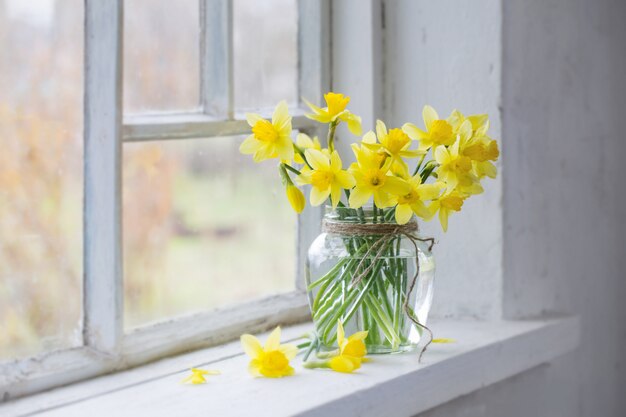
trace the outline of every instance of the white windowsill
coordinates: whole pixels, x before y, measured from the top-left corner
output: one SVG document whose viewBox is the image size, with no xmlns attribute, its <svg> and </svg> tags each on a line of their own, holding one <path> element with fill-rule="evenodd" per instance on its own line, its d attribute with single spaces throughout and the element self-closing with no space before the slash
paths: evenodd
<svg viewBox="0 0 626 417">
<path fill-rule="evenodd" d="M 578 319 L 573 317 L 527 321 L 501 321 L 491 322 L 448 320 L 434 320 L 429 323 L 437 338 L 455 338 L 455 344 L 432 344 L 419 365 L 415 354 L 373 356 L 373 361 L 364 365 L 357 374 L 346 375 L 324 370 L 311 371 L 301 367 L 299 357 L 295 359 L 296 376 L 282 379 L 254 379 L 247 372 L 247 358 L 242 353 L 238 342 L 192 352 L 119 373 L 108 375 L 0 405 L 0 416 L 38 415 L 45 416 L 174 416 L 197 415 L 226 416 L 232 415 L 279 416 L 341 415 L 345 416 L 411 416 L 554 359 L 577 346 L 580 332 Z M 220 370 L 222 375 L 210 377 L 208 384 L 194 386 L 179 384 L 191 366 Z M 283 329 L 283 340 L 294 338 L 312 328 L 310 323 Z"/>
</svg>

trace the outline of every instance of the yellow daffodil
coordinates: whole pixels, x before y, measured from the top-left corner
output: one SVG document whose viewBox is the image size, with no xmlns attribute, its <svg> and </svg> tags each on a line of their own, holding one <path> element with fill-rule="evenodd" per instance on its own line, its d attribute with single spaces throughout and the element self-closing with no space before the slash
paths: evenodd
<svg viewBox="0 0 626 417">
<path fill-rule="evenodd" d="M 359 331 L 348 337 L 345 336 L 345 331 L 341 322 L 342 321 L 338 321 L 337 330 L 337 336 L 338 350 L 330 353 L 331 357 L 327 361 L 321 362 L 307 362 L 303 365 L 308 369 L 323 368 L 329 368 L 336 372 L 347 373 L 351 373 L 360 368 L 362 363 L 366 361 L 367 350 L 364 341 L 368 334 L 368 331 Z"/>
<path fill-rule="evenodd" d="M 327 106 L 325 108 L 321 108 L 305 100 L 306 104 L 310 107 L 314 114 L 307 114 L 306 117 L 322 123 L 335 123 L 339 120 L 347 123 L 348 128 L 354 135 L 361 136 L 361 118 L 353 114 L 348 110 L 346 108 L 351 98 L 338 93 L 330 92 L 324 95 Z"/>
<path fill-rule="evenodd" d="M 305 206 L 305 198 L 301 190 L 292 184 L 288 184 L 286 188 L 286 194 L 289 202 L 292 207 L 297 213 L 301 213 Z"/>
<path fill-rule="evenodd" d="M 323 203 L 330 196 L 333 208 L 335 208 L 340 201 L 342 189 L 350 189 L 355 185 L 355 181 L 352 175 L 342 168 L 342 162 L 337 151 L 333 151 L 329 156 L 321 151 L 314 149 L 306 149 L 305 156 L 312 169 L 303 170 L 301 174 L 297 177 L 297 181 L 302 184 L 311 184 L 310 199 L 311 205 L 317 206 Z"/>
<path fill-rule="evenodd" d="M 292 130 L 291 117 L 288 112 L 288 108 L 285 101 L 281 101 L 277 106 L 273 114 L 271 121 L 263 119 L 260 115 L 250 113 L 246 114 L 247 121 L 252 129 L 252 134 L 244 140 L 239 149 L 242 154 L 252 154 L 255 162 L 259 162 L 267 159 L 276 158 L 289 162 L 293 159 L 294 155 L 293 143 L 290 136 Z"/>
<path fill-rule="evenodd" d="M 438 212 L 440 222 L 444 231 L 447 231 L 448 225 L 448 218 L 452 212 L 458 212 L 461 210 L 464 200 L 463 196 L 455 192 L 447 193 L 441 197 L 433 201 L 429 207 L 429 209 L 433 215 Z"/>
<path fill-rule="evenodd" d="M 380 208 L 388 207 L 392 205 L 393 200 L 390 194 L 395 195 L 402 195 L 407 193 L 411 190 L 411 186 L 404 180 L 393 175 L 389 175 L 392 159 L 371 150 L 364 146 L 359 147 L 357 144 L 353 144 L 353 150 L 358 161 L 352 164 L 349 171 L 353 176 L 356 182 L 355 188 L 351 192 L 349 200 L 349 204 L 351 208 L 361 208 L 372 196 L 375 204 Z"/>
<path fill-rule="evenodd" d="M 370 149 L 375 151 L 384 152 L 397 164 L 406 167 L 407 165 L 403 158 L 412 158 L 424 154 L 424 151 L 410 150 L 409 148 L 412 142 L 411 138 L 402 130 L 398 128 L 387 130 L 385 123 L 378 119 L 376 126 L 376 136 L 379 143 L 372 139 L 373 132 L 368 132 L 368 138 L 363 141 L 364 145 Z"/>
<path fill-rule="evenodd" d="M 471 139 L 462 150 L 462 154 L 468 157 L 472 160 L 473 170 L 474 174 L 479 178 L 486 176 L 491 178 L 495 178 L 497 174 L 497 169 L 491 161 L 496 161 L 499 157 L 499 150 L 497 142 L 485 135 L 486 136 L 477 136 Z"/>
<path fill-rule="evenodd" d="M 449 148 L 442 146 L 436 148 L 434 154 L 436 162 L 440 165 L 437 171 L 438 177 L 446 184 L 448 191 L 452 191 L 459 183 L 462 177 L 469 175 L 472 169 L 471 159 L 469 157 L 459 154 L 460 141 L 457 141 Z"/>
<path fill-rule="evenodd" d="M 207 382 L 205 377 L 208 375 L 219 375 L 220 373 L 219 371 L 211 370 L 205 370 L 197 368 L 191 368 L 190 370 L 192 374 L 188 376 L 180 382 L 185 384 L 188 383 L 196 385 L 199 384 L 203 384 Z"/>
<path fill-rule="evenodd" d="M 277 378 L 294 375 L 294 368 L 290 366 L 289 361 L 295 357 L 298 351 L 297 346 L 290 344 L 280 344 L 280 338 L 281 330 L 278 326 L 269 336 L 264 347 L 262 347 L 258 339 L 252 335 L 246 334 L 241 336 L 242 347 L 251 359 L 249 366 L 249 372 L 255 376 L 262 376 L 272 378 Z"/>
<path fill-rule="evenodd" d="M 406 224 L 414 214 L 426 220 L 432 218 L 432 213 L 425 204 L 426 201 L 433 200 L 439 197 L 444 186 L 442 183 L 438 182 L 431 184 L 422 184 L 420 175 L 416 174 L 407 181 L 412 189 L 407 193 L 396 197 L 395 219 L 398 224 Z"/>
<path fill-rule="evenodd" d="M 437 112 L 432 107 L 427 105 L 423 110 L 423 117 L 426 129 L 425 131 L 420 129 L 412 123 L 407 123 L 403 125 L 402 130 L 412 139 L 419 140 L 419 151 L 425 151 L 431 148 L 435 148 L 441 145 L 449 146 L 453 144 L 456 138 L 454 132 L 453 126 L 446 120 L 439 119 Z"/>
<path fill-rule="evenodd" d="M 366 347 L 364 341 L 368 334 L 368 331 L 359 331 L 347 337 L 345 335 L 345 331 L 341 321 L 338 321 L 337 330 L 337 341 L 339 349 L 339 354 L 342 356 L 346 356 L 360 360 L 363 360 L 367 353 Z"/>
<path fill-rule="evenodd" d="M 322 151 L 321 143 L 316 135 L 312 140 L 308 135 L 303 133 L 299 133 L 296 137 L 296 144 L 303 152 L 307 149 L 314 149 Z M 304 164 L 305 162 L 300 155 L 296 153 L 294 157 L 294 161 L 300 164 Z"/>
</svg>

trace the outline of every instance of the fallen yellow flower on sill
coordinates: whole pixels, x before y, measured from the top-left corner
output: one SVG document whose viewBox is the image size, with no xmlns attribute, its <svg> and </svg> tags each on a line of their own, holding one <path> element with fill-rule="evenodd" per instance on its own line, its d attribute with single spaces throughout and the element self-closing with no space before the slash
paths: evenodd
<svg viewBox="0 0 626 417">
<path fill-rule="evenodd" d="M 434 338 L 431 343 L 445 344 L 454 343 L 456 342 L 456 340 L 451 338 Z"/>
<path fill-rule="evenodd" d="M 341 321 L 338 321 L 337 330 L 337 340 L 339 348 L 329 360 L 322 362 L 306 362 L 303 366 L 309 369 L 322 368 L 329 368 L 336 372 L 347 373 L 351 373 L 360 368 L 362 363 L 368 360 L 366 357 L 367 352 L 365 344 L 363 340 L 367 337 L 368 331 L 359 331 L 346 338 L 344 329 Z"/>
<path fill-rule="evenodd" d="M 193 373 L 184 379 L 180 383 L 187 384 L 189 383 L 194 385 L 203 384 L 207 382 L 205 376 L 210 375 L 219 375 L 220 373 L 219 371 L 211 370 L 205 370 L 197 368 L 192 368 L 189 370 Z"/>
<path fill-rule="evenodd" d="M 289 344 L 280 344 L 281 329 L 278 326 L 269 336 L 264 347 L 262 347 L 260 342 L 256 337 L 249 334 L 245 334 L 241 336 L 241 341 L 243 349 L 252 359 L 249 364 L 249 372 L 254 376 L 262 376 L 272 378 L 278 378 L 286 376 L 290 376 L 294 374 L 294 368 L 290 366 L 289 361 L 296 356 L 298 349 L 295 345 Z"/>
</svg>

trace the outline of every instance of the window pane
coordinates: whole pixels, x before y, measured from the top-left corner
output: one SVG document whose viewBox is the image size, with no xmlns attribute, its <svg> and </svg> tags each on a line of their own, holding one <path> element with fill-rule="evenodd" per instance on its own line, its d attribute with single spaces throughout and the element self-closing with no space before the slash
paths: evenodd
<svg viewBox="0 0 626 417">
<path fill-rule="evenodd" d="M 297 0 L 234 0 L 233 6 L 234 26 L 234 73 L 235 105 L 237 109 L 272 107 L 280 100 L 286 100 L 291 104 L 297 103 L 297 81 L 298 77 L 297 62 Z"/>
<path fill-rule="evenodd" d="M 124 108 L 127 113 L 197 109 L 199 105 L 199 5 L 197 0 L 178 0 L 174 2 L 167 0 L 126 0 L 124 14 Z"/>
<path fill-rule="evenodd" d="M 80 340 L 82 253 L 82 134 L 83 0 L 44 1 L 0 0 L 0 361 L 28 356 L 42 351 L 77 345 Z"/>
<path fill-rule="evenodd" d="M 126 328 L 177 315 L 206 310 L 247 301 L 261 296 L 295 289 L 295 216 L 288 204 L 274 164 L 254 164 L 249 157 L 238 154 L 238 147 L 242 138 L 213 138 L 124 145 L 124 248 Z"/>
</svg>

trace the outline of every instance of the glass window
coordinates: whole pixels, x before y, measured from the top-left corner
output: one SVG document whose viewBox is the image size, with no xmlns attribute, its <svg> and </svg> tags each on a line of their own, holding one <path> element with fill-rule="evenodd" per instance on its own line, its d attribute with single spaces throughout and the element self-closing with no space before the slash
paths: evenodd
<svg viewBox="0 0 626 417">
<path fill-rule="evenodd" d="M 125 0 L 124 8 L 124 110 L 128 113 L 195 110 L 200 104 L 199 27 L 199 5 L 197 0 L 178 0 L 174 2 L 166 0 Z"/>
<path fill-rule="evenodd" d="M 234 78 L 234 90 L 235 108 L 239 110 L 274 107 L 279 100 L 286 100 L 291 104 L 297 103 L 298 58 L 297 49 L 298 19 L 297 0 L 234 0 L 233 4 Z"/>
<path fill-rule="evenodd" d="M 83 22 L 83 0 L 41 1 L 2 0 L 0 4 L 0 317 L 0 361 L 33 355 L 42 351 L 74 346 L 80 343 L 81 296 L 82 290 L 82 174 Z"/>
<path fill-rule="evenodd" d="M 289 206 L 275 164 L 254 164 L 249 156 L 241 155 L 237 149 L 242 138 L 223 137 L 219 138 L 128 144 L 124 145 L 124 255 L 126 328 L 173 316 L 231 305 L 268 295 L 295 289 L 295 262 L 296 216 Z"/>
</svg>

